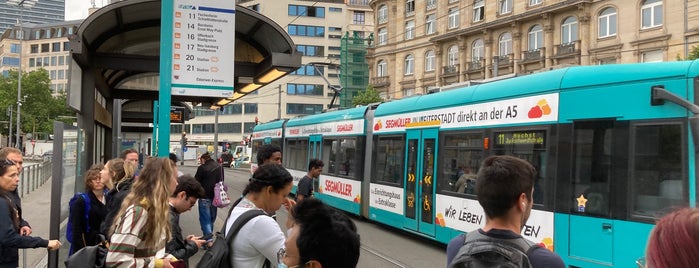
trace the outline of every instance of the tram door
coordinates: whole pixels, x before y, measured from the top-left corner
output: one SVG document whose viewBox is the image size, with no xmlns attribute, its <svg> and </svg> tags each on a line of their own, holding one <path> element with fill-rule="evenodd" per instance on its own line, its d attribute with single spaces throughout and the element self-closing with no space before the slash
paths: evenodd
<svg viewBox="0 0 699 268">
<path fill-rule="evenodd" d="M 406 221 L 404 227 L 408 229 L 429 235 L 434 236 L 435 232 L 435 208 L 434 204 L 435 198 L 435 190 L 434 175 L 436 174 L 438 129 L 435 128 L 431 129 L 425 129 L 407 130 L 406 149 L 406 177 L 404 178 L 405 186 L 405 205 L 404 203 Z"/>
<path fill-rule="evenodd" d="M 309 137 L 309 150 L 308 148 L 309 155 L 308 153 L 309 158 L 308 159 L 307 158 L 304 167 L 307 167 L 308 163 L 312 158 L 316 158 L 320 159 L 321 158 L 321 154 L 322 136 L 320 135 L 312 135 L 310 136 Z"/>
</svg>

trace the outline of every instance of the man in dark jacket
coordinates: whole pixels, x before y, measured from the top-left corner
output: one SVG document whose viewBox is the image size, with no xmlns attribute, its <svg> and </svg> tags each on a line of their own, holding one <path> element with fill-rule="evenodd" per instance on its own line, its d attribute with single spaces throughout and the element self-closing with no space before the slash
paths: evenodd
<svg viewBox="0 0 699 268">
<path fill-rule="evenodd" d="M 216 183 L 224 179 L 222 169 L 216 161 L 212 159 L 208 152 L 200 156 L 201 165 L 198 168 L 195 174 L 195 178 L 201 185 L 205 191 L 205 195 L 199 199 L 198 203 L 199 215 L 199 219 L 203 235 L 207 236 L 213 232 L 213 227 L 217 213 L 217 207 L 213 206 L 212 204 L 214 196 L 214 187 Z"/>
<path fill-rule="evenodd" d="M 188 261 L 189 257 L 193 256 L 206 241 L 199 238 L 193 235 L 189 235 L 183 239 L 181 228 L 179 224 L 179 218 L 180 214 L 190 210 L 201 196 L 205 195 L 204 190 L 198 182 L 190 175 L 183 175 L 178 178 L 178 184 L 173 194 L 169 197 L 170 215 L 171 240 L 166 244 L 166 252 L 183 261 L 186 267 L 189 267 Z"/>
</svg>

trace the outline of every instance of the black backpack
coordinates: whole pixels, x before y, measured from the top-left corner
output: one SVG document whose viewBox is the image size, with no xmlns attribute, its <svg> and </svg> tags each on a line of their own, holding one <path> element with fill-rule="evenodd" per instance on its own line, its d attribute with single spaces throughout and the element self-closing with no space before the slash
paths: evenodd
<svg viewBox="0 0 699 268">
<path fill-rule="evenodd" d="M 488 267 L 513 268 L 531 268 L 532 266 L 529 260 L 528 256 L 530 252 L 538 247 L 536 244 L 521 237 L 513 239 L 503 239 L 493 238 L 482 234 L 478 229 L 467 234 L 463 245 L 449 265 L 450 268 L 465 268 Z"/>
<path fill-rule="evenodd" d="M 266 215 L 262 210 L 256 209 L 251 210 L 247 211 L 237 218 L 232 225 L 228 234 L 224 236 L 226 226 L 225 222 L 220 232 L 215 233 L 215 239 L 212 245 L 204 254 L 196 267 L 201 268 L 217 267 L 220 268 L 231 268 L 230 259 L 231 252 L 229 252 L 229 248 L 234 238 L 240 230 L 247 222 L 256 217 L 262 215 Z M 228 215 L 227 219 L 229 218 L 233 210 L 242 199 L 242 198 L 236 201 L 230 209 Z"/>
</svg>

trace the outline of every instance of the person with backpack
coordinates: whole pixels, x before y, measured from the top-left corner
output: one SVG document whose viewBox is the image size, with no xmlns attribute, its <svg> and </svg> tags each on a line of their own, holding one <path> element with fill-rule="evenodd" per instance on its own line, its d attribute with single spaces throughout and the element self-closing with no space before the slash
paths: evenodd
<svg viewBox="0 0 699 268">
<path fill-rule="evenodd" d="M 43 247 L 51 250 L 55 250 L 61 247 L 61 242 L 58 240 L 48 240 L 37 237 L 32 237 L 26 234 L 21 234 L 21 219 L 19 211 L 13 201 L 11 193 L 16 190 L 19 183 L 18 168 L 16 163 L 8 159 L 0 159 L 0 268 L 18 268 L 19 258 L 18 248 L 34 248 Z"/>
<path fill-rule="evenodd" d="M 108 190 L 105 185 L 105 180 L 100 175 L 100 171 L 103 169 L 102 164 L 94 164 L 86 173 L 84 177 L 85 192 L 80 192 L 74 195 L 69 202 L 69 221 L 67 227 L 66 237 L 70 244 L 69 256 L 85 246 L 96 245 L 101 242 L 99 237 L 101 224 L 104 220 L 107 213 L 106 200 Z"/>
<path fill-rule="evenodd" d="M 500 155 L 487 157 L 483 162 L 476 178 L 475 188 L 478 200 L 486 215 L 486 223 L 484 227 L 464 235 L 460 235 L 451 240 L 447 247 L 447 259 L 448 267 L 458 268 L 465 267 L 533 267 L 562 268 L 566 267 L 561 258 L 555 253 L 537 245 L 521 236 L 520 232 L 529 218 L 533 204 L 533 189 L 536 172 L 535 168 L 524 160 L 511 156 Z"/>
<path fill-rule="evenodd" d="M 223 180 L 222 168 L 220 166 L 216 161 L 212 159 L 208 152 L 200 156 L 201 165 L 198 167 L 194 177 L 201 185 L 204 189 L 205 193 L 198 201 L 199 220 L 203 236 L 208 236 L 212 234 L 217 214 L 217 207 L 213 205 L 214 193 L 214 189 L 217 182 Z"/>
<path fill-rule="evenodd" d="M 292 188 L 293 179 L 288 171 L 278 164 L 271 163 L 262 165 L 256 170 L 243 192 L 243 196 L 231 210 L 224 227 L 226 237 L 232 231 L 232 227 L 238 218 L 242 218 L 248 211 L 259 212 L 256 216 L 246 222 L 229 244 L 229 267 L 246 267 L 257 268 L 262 267 L 266 263 L 276 263 L 278 251 L 284 247 L 285 237 L 278 223 L 270 216 L 282 206 L 290 210 L 294 203 L 287 198 Z"/>
</svg>

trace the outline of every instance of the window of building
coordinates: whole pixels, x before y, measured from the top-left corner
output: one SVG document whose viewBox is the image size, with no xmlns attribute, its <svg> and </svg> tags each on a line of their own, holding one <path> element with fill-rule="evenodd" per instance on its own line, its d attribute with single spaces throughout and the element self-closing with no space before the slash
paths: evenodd
<svg viewBox="0 0 699 268">
<path fill-rule="evenodd" d="M 52 70 L 48 73 L 50 74 L 50 78 L 51 80 L 55 80 L 56 78 L 57 73 L 56 70 Z"/>
<path fill-rule="evenodd" d="M 57 79 L 65 79 L 65 70 L 58 70 L 57 75 Z"/>
<path fill-rule="evenodd" d="M 407 88 L 403 89 L 403 97 L 408 97 L 414 95 L 414 88 Z"/>
<path fill-rule="evenodd" d="M 286 113 L 289 114 L 316 114 L 321 113 L 323 109 L 323 105 L 321 104 L 312 104 L 292 103 L 287 103 L 287 109 Z"/>
<path fill-rule="evenodd" d="M 386 45 L 387 43 L 387 29 L 385 28 L 380 28 L 378 31 L 378 35 L 377 44 L 380 45 Z"/>
<path fill-rule="evenodd" d="M 11 44 L 10 47 L 10 52 L 13 53 L 20 53 L 20 48 L 21 48 L 19 44 Z"/>
<path fill-rule="evenodd" d="M 661 50 L 656 50 L 652 51 L 648 51 L 641 53 L 641 62 L 662 62 L 663 60 L 663 51 Z"/>
<path fill-rule="evenodd" d="M 535 24 L 537 25 L 532 26 L 529 31 L 528 34 L 528 50 L 532 51 L 541 48 L 543 45 L 543 29 L 540 24 Z"/>
<path fill-rule="evenodd" d="M 245 114 L 257 114 L 258 112 L 258 104 L 256 103 L 244 103 Z"/>
<path fill-rule="evenodd" d="M 433 50 L 428 50 L 425 55 L 425 71 L 427 72 L 436 70 L 435 69 L 435 54 Z"/>
<path fill-rule="evenodd" d="M 288 15 L 291 16 L 296 16 L 313 17 L 324 18 L 325 16 L 325 8 L 323 7 L 319 7 L 299 5 L 288 5 Z"/>
<path fill-rule="evenodd" d="M 292 95 L 317 95 L 322 96 L 324 87 L 323 85 L 309 84 L 298 84 L 291 83 L 287 84 L 287 94 Z"/>
<path fill-rule="evenodd" d="M 448 12 L 448 28 L 451 29 L 457 28 L 459 25 L 459 8 L 455 8 L 457 7 L 453 8 L 450 8 Z"/>
<path fill-rule="evenodd" d="M 1 64 L 4 66 L 19 66 L 19 58 L 11 57 L 3 57 L 2 60 Z"/>
<path fill-rule="evenodd" d="M 36 31 L 34 32 L 35 38 L 36 40 L 41 39 L 41 33 L 40 31 Z"/>
<path fill-rule="evenodd" d="M 405 66 L 404 74 L 407 75 L 412 75 L 414 72 L 414 58 L 412 54 L 410 54 L 405 57 L 405 61 L 404 68 Z"/>
<path fill-rule="evenodd" d="M 662 25 L 663 21 L 663 17 L 662 2 L 661 0 L 645 0 L 641 8 L 642 29 L 654 27 Z"/>
<path fill-rule="evenodd" d="M 60 52 L 61 50 L 61 43 L 59 42 L 55 42 L 53 43 L 52 44 L 52 52 Z"/>
<path fill-rule="evenodd" d="M 429 10 L 436 8 L 437 4 L 437 0 L 427 0 L 426 3 L 426 9 Z"/>
<path fill-rule="evenodd" d="M 70 43 L 68 42 L 63 42 L 63 51 L 69 51 L 70 49 Z"/>
<path fill-rule="evenodd" d="M 42 57 L 37 57 L 36 60 L 36 67 L 42 67 L 43 65 L 42 61 Z"/>
<path fill-rule="evenodd" d="M 617 35 L 617 13 L 615 9 L 611 7 L 603 9 L 600 13 L 598 20 L 598 37 L 603 38 Z"/>
<path fill-rule="evenodd" d="M 209 133 L 214 133 L 214 124 L 192 124 L 192 133 L 196 134 Z"/>
<path fill-rule="evenodd" d="M 44 57 L 43 60 L 43 66 L 49 66 L 50 62 L 50 58 L 47 56 L 48 57 Z"/>
<path fill-rule="evenodd" d="M 502 56 L 507 56 L 512 53 L 512 35 L 508 32 L 507 32 L 500 35 L 498 44 L 499 46 L 499 56 L 504 57 Z"/>
<path fill-rule="evenodd" d="M 333 7 L 329 7 L 329 12 L 342 12 L 342 8 Z"/>
<path fill-rule="evenodd" d="M 436 14 L 430 14 L 426 16 L 425 30 L 426 34 L 432 34 L 436 32 Z"/>
<path fill-rule="evenodd" d="M 378 16 L 377 14 L 378 23 L 386 23 L 388 20 L 388 9 L 387 5 L 381 5 L 378 10 Z"/>
<path fill-rule="evenodd" d="M 324 73 L 324 68 L 325 67 L 321 66 L 303 65 L 295 71 L 290 74 L 294 75 L 315 76 L 322 76 Z"/>
<path fill-rule="evenodd" d="M 290 35 L 300 36 L 319 37 L 324 37 L 325 27 L 321 26 L 295 25 L 291 24 L 288 27 L 288 31 Z"/>
<path fill-rule="evenodd" d="M 30 45 L 30 53 L 35 54 L 35 53 L 39 53 L 39 48 L 37 44 L 32 44 L 34 45 Z"/>
<path fill-rule="evenodd" d="M 41 51 L 42 53 L 49 52 L 50 50 L 50 44 L 48 43 L 45 43 L 41 44 Z"/>
<path fill-rule="evenodd" d="M 598 65 L 612 64 L 616 64 L 616 58 L 612 57 L 611 58 L 607 58 L 599 59 L 598 61 Z"/>
<path fill-rule="evenodd" d="M 540 4 L 544 1 L 542 0 L 529 0 L 529 6 L 532 6 Z"/>
<path fill-rule="evenodd" d="M 335 46 L 328 46 L 328 50 L 340 51 L 341 49 L 341 47 Z"/>
<path fill-rule="evenodd" d="M 484 43 L 482 39 L 477 39 L 473 42 L 472 47 L 472 61 L 475 62 L 480 62 L 484 57 Z"/>
<path fill-rule="evenodd" d="M 561 31 L 562 37 L 561 35 L 562 44 L 568 44 L 574 42 L 578 40 L 578 23 L 576 18 L 574 17 L 567 17 L 563 22 L 561 26 Z"/>
<path fill-rule="evenodd" d="M 328 30 L 334 32 L 341 32 L 342 30 L 342 28 L 340 27 L 329 27 Z"/>
<path fill-rule="evenodd" d="M 410 16 L 414 15 L 415 11 L 415 0 L 406 0 L 405 9 L 405 16 Z"/>
<path fill-rule="evenodd" d="M 513 4 L 513 0 L 498 0 L 499 8 L 499 13 L 500 15 L 510 13 L 512 10 Z"/>
<path fill-rule="evenodd" d="M 57 66 L 57 58 L 56 56 L 52 56 L 50 60 L 51 60 L 50 62 L 50 66 Z"/>
<path fill-rule="evenodd" d="M 363 11 L 353 11 L 353 24 L 358 24 L 362 25 L 365 24 L 365 12 Z"/>
<path fill-rule="evenodd" d="M 473 22 L 478 22 L 483 20 L 484 18 L 484 0 L 475 0 L 474 3 L 473 7 L 474 11 L 473 16 Z"/>
<path fill-rule="evenodd" d="M 458 46 L 457 45 L 453 45 L 449 47 L 447 57 L 447 66 L 451 67 L 456 66 L 459 64 Z"/>
<path fill-rule="evenodd" d="M 29 58 L 29 67 L 35 67 L 36 64 L 35 59 L 36 58 Z"/>
<path fill-rule="evenodd" d="M 323 57 L 324 55 L 324 47 L 322 46 L 302 45 L 297 45 L 297 51 L 301 53 L 302 53 L 303 56 L 312 56 Z"/>
<path fill-rule="evenodd" d="M 377 64 L 377 77 L 386 77 L 387 75 L 387 62 L 384 60 L 379 60 Z"/>
<path fill-rule="evenodd" d="M 413 39 L 415 36 L 415 24 L 414 20 L 409 20 L 411 21 L 407 21 L 405 25 L 405 39 L 408 40 Z"/>
</svg>

